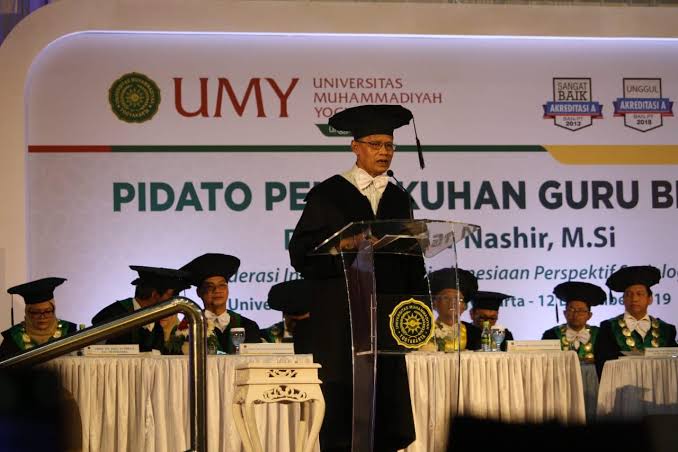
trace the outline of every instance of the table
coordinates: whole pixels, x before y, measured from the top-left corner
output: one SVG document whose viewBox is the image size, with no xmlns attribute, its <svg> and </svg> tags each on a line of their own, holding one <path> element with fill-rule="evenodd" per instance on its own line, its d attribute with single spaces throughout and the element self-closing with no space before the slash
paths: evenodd
<svg viewBox="0 0 678 452">
<path fill-rule="evenodd" d="M 655 358 L 633 357 L 607 361 L 604 366 L 600 382 L 597 409 L 597 414 L 599 419 L 606 416 L 611 417 L 622 417 L 628 420 L 634 420 L 647 415 L 664 414 L 678 414 L 678 359 L 672 358 Z"/>
<path fill-rule="evenodd" d="M 407 448 L 406 452 L 430 452 L 447 450 L 448 437 L 451 418 L 458 410 L 459 414 L 510 422 L 540 422 L 556 420 L 569 424 L 585 423 L 585 408 L 579 359 L 574 351 L 561 352 L 489 353 L 462 352 L 459 356 L 455 354 L 414 352 L 407 355 L 406 359 L 415 421 L 416 441 Z M 461 363 L 461 380 L 460 393 L 457 399 L 457 371 Z"/>
<path fill-rule="evenodd" d="M 111 452 L 166 451 L 171 452 L 188 450 L 190 442 L 188 411 L 188 372 L 186 356 L 136 356 L 132 357 L 61 357 L 43 365 L 58 372 L 65 388 L 70 391 L 78 404 L 83 422 L 83 452 L 92 451 Z M 235 367 L 250 362 L 312 362 L 312 355 L 275 356 L 207 356 L 207 442 L 209 451 L 240 451 L 242 446 L 231 412 L 234 387 Z M 298 404 L 263 404 L 254 409 L 264 450 L 285 452 L 295 448 L 295 434 L 300 415 Z"/>
</svg>

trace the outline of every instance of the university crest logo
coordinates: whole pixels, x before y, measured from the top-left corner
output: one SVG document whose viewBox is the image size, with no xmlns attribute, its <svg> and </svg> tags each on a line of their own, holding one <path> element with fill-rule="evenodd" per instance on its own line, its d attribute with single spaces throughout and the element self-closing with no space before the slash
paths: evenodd
<svg viewBox="0 0 678 452">
<path fill-rule="evenodd" d="M 673 102 L 662 96 L 661 78 L 623 78 L 623 97 L 619 98 L 613 102 L 615 117 L 624 117 L 625 126 L 638 131 L 645 132 L 661 127 L 663 123 L 663 118 L 667 116 L 673 116 L 672 108 Z"/>
<path fill-rule="evenodd" d="M 430 308 L 426 304 L 421 301 L 410 298 L 399 303 L 389 315 L 389 324 L 392 336 L 400 346 L 413 349 L 419 348 L 429 342 L 434 332 L 433 314 Z"/>
<path fill-rule="evenodd" d="M 145 75 L 140 73 L 133 72 L 122 75 L 119 79 L 115 80 L 109 89 L 109 103 L 114 114 L 122 121 L 130 123 L 141 123 L 149 120 L 157 113 L 161 98 L 160 91 L 156 83 Z"/>
<path fill-rule="evenodd" d="M 600 103 L 593 100 L 591 78 L 553 78 L 553 101 L 548 101 L 543 106 L 544 112 L 543 119 L 553 119 L 555 125 L 572 131 L 576 131 L 592 125 L 594 119 L 602 119 L 602 110 L 603 106 Z"/>
</svg>

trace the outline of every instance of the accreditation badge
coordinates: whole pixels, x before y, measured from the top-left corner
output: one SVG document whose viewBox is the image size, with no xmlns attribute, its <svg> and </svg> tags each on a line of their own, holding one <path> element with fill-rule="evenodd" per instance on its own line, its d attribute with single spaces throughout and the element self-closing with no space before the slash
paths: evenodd
<svg viewBox="0 0 678 452">
<path fill-rule="evenodd" d="M 421 301 L 410 298 L 399 303 L 389 315 L 389 325 L 392 336 L 398 344 L 407 348 L 417 349 L 429 342 L 434 332 L 434 320 L 432 311 L 426 304 Z"/>
</svg>

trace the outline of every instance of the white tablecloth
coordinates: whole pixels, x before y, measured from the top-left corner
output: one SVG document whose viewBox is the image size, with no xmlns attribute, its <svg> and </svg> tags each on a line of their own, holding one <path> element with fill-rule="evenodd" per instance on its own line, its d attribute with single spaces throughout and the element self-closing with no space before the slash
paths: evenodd
<svg viewBox="0 0 678 452">
<path fill-rule="evenodd" d="M 602 374 L 599 389 L 597 414 L 599 419 L 605 416 L 622 417 L 630 419 L 656 414 L 678 414 L 678 359 L 670 358 L 624 358 L 606 362 Z"/>
<path fill-rule="evenodd" d="M 137 452 L 186 451 L 190 444 L 188 412 L 188 378 L 187 357 L 164 356 L 160 357 L 65 357 L 54 360 L 44 365 L 55 370 L 61 375 L 64 387 L 71 392 L 79 407 L 83 425 L 83 451 Z M 311 354 L 275 357 L 209 356 L 207 364 L 207 441 L 209 451 L 241 451 L 242 445 L 232 419 L 231 407 L 235 366 L 246 362 L 312 362 Z M 294 434 L 300 415 L 298 404 L 262 404 L 256 408 L 259 433 L 265 450 L 282 452 L 294 449 Z"/>
<path fill-rule="evenodd" d="M 446 450 L 451 418 L 456 412 L 458 399 L 460 414 L 511 422 L 541 422 L 551 420 L 559 420 L 566 423 L 585 423 L 585 411 L 581 372 L 578 358 L 575 352 L 532 353 L 484 353 L 462 352 L 460 357 L 461 369 L 461 380 L 460 395 L 457 400 L 457 381 L 458 357 L 453 353 L 409 353 L 406 358 L 414 413 L 417 440 L 407 448 L 407 452 L 429 452 Z"/>
</svg>

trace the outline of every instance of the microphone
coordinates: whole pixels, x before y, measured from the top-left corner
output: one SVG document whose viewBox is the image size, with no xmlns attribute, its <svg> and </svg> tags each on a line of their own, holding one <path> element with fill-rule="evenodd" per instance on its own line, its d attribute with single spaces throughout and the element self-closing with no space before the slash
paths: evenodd
<svg viewBox="0 0 678 452">
<path fill-rule="evenodd" d="M 416 203 L 410 194 L 404 187 L 402 183 L 395 177 L 394 173 L 390 168 L 386 173 L 387 176 L 394 179 L 396 183 L 396 186 L 405 193 L 408 197 L 410 204 L 410 210 L 409 208 L 410 215 L 410 219 L 413 220 L 413 213 L 414 207 Z"/>
</svg>

